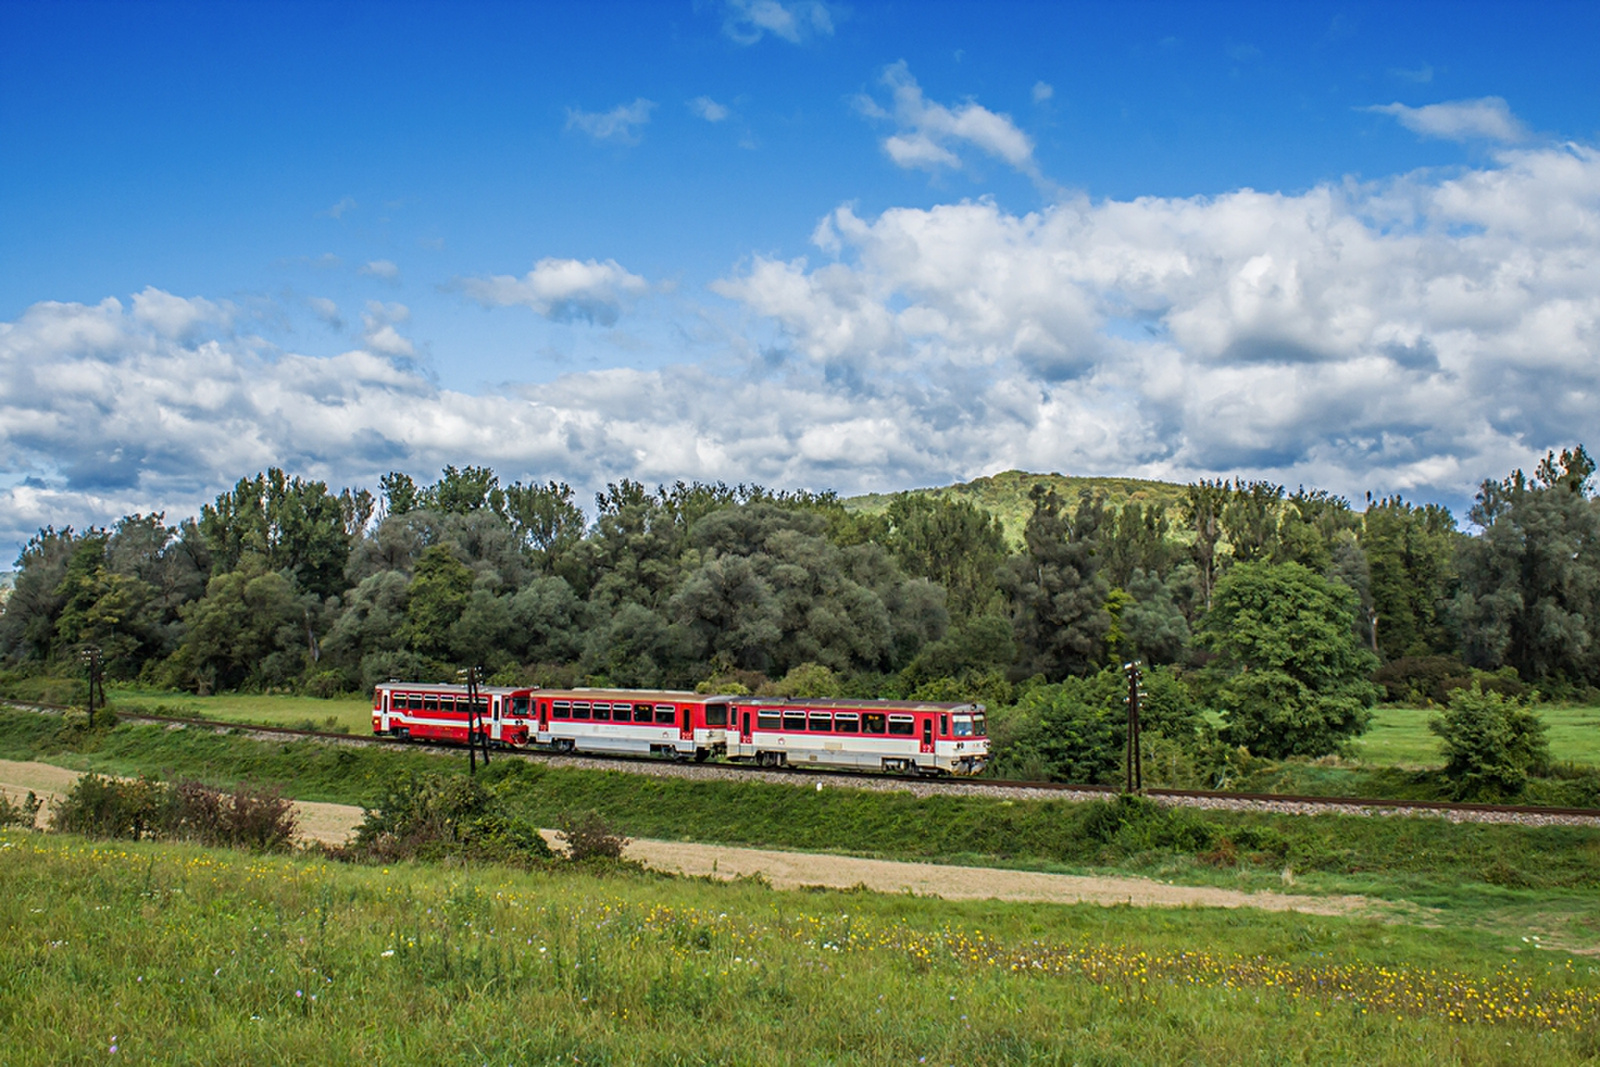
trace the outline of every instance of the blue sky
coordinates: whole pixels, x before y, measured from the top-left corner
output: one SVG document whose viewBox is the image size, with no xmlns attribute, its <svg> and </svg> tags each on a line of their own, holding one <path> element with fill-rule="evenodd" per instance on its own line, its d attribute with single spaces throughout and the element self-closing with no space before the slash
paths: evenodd
<svg viewBox="0 0 1600 1067">
<path fill-rule="evenodd" d="M 371 485 L 390 468 L 429 478 L 445 463 L 490 463 L 505 478 L 566 479 L 586 492 L 614 479 L 720 478 L 855 492 L 948 482 L 1011 467 L 1172 478 L 1235 475 L 1464 503 L 1477 482 L 1592 434 L 1600 322 L 1600 170 L 1595 4 L 888 4 L 705 0 L 678 4 L 0 4 L 0 542 L 21 540 L 41 524 L 106 522 L 135 509 L 187 515 L 234 478 L 274 464 L 339 485 Z"/>
</svg>

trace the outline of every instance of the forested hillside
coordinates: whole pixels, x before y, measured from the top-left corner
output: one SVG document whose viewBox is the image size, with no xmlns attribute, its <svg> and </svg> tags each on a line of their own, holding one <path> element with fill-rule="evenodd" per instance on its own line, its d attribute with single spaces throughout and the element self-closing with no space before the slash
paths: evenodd
<svg viewBox="0 0 1600 1067">
<path fill-rule="evenodd" d="M 1001 708 L 999 745 L 1016 770 L 1089 780 L 1114 773 L 1121 691 L 1116 667 L 1135 658 L 1150 664 L 1148 723 L 1175 767 L 1204 765 L 1222 744 L 1273 757 L 1330 753 L 1362 729 L 1376 699 L 1443 702 L 1469 684 L 1513 700 L 1527 687 L 1574 697 L 1600 684 L 1600 507 L 1589 493 L 1593 464 L 1581 446 L 1481 486 L 1467 536 L 1445 508 L 1390 498 L 1356 509 L 1341 497 L 1258 482 L 1161 483 L 1007 473 L 961 486 L 846 502 L 833 495 L 685 483 L 654 489 L 626 480 L 599 494 L 589 517 L 564 483 L 503 485 L 490 469 L 449 467 L 428 486 L 392 473 L 377 488 L 337 490 L 274 470 L 243 479 L 191 520 L 132 514 L 108 529 L 42 530 L 23 551 L 0 625 L 0 653 L 14 672 L 71 672 L 86 646 L 101 648 L 109 677 L 199 692 L 244 689 L 336 694 L 389 678 L 451 679 L 460 665 L 483 664 L 497 681 L 981 700 Z M 1220 713 L 1220 735 L 1200 712 Z"/>
</svg>

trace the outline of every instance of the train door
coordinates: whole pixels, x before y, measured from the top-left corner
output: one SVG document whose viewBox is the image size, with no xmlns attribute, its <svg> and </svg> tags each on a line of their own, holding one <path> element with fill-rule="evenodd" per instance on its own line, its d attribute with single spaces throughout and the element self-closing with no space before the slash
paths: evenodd
<svg viewBox="0 0 1600 1067">
<path fill-rule="evenodd" d="M 921 741 L 919 751 L 924 754 L 930 754 L 934 752 L 933 728 L 934 724 L 933 720 L 931 716 L 923 718 L 922 723 Z"/>
<path fill-rule="evenodd" d="M 740 729 L 741 743 L 747 745 L 752 743 L 752 712 L 748 709 L 744 709 L 741 714 Z"/>
<path fill-rule="evenodd" d="M 502 704 L 502 696 L 496 695 L 491 698 L 491 715 L 492 719 L 491 738 L 497 741 L 504 740 L 501 720 Z"/>
<path fill-rule="evenodd" d="M 548 732 L 549 728 L 549 702 L 545 700 L 541 700 L 537 702 L 538 710 L 538 732 Z"/>
<path fill-rule="evenodd" d="M 682 706 L 680 710 L 680 740 L 693 742 L 694 738 L 692 711 L 691 706 Z"/>
</svg>

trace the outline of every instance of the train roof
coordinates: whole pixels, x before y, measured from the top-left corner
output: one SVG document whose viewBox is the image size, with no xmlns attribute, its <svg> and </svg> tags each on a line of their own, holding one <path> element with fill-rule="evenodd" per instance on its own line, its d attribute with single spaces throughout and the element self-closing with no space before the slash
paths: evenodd
<svg viewBox="0 0 1600 1067">
<path fill-rule="evenodd" d="M 381 690 L 410 690 L 467 695 L 470 689 L 464 684 L 415 681 L 407 681 L 393 679 L 376 684 L 373 688 Z M 515 692 L 515 687 L 480 685 L 476 689 L 477 695 L 503 695 Z"/>
</svg>

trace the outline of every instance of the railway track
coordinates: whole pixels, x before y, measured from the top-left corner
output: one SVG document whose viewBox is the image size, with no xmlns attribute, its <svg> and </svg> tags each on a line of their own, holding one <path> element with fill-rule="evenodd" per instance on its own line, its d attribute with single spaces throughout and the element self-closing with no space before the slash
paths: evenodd
<svg viewBox="0 0 1600 1067">
<path fill-rule="evenodd" d="M 990 779 L 921 778 L 887 774 L 803 769 L 768 770 L 727 763 L 684 763 L 661 760 L 517 750 L 495 750 L 496 757 L 539 760 L 554 765 L 690 778 L 755 779 L 790 785 L 838 786 L 929 795 L 971 795 L 1021 799 L 1089 800 L 1114 798 L 1121 791 L 1113 786 Z M 1600 826 L 1600 809 L 1305 795 L 1268 794 L 1158 788 L 1146 788 L 1143 795 L 1159 804 L 1217 810 L 1265 811 L 1292 814 L 1349 814 L 1373 816 L 1430 816 L 1465 822 Z M 458 747 L 427 745 L 391 738 L 134 711 L 117 711 L 121 720 L 371 746 L 387 746 L 458 755 Z M 68 709 L 64 706 L 34 702 L 2 701 L 5 706 L 56 715 Z"/>
</svg>

